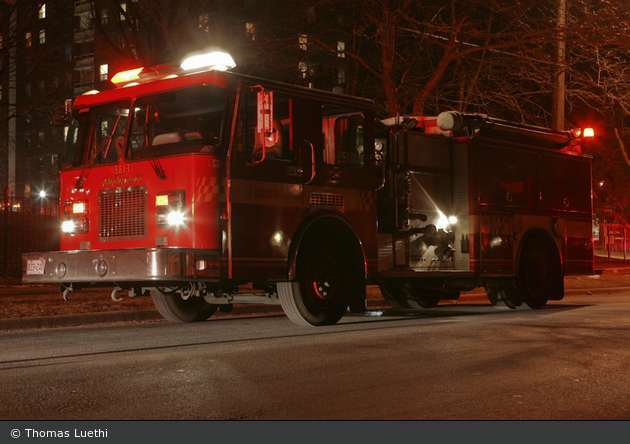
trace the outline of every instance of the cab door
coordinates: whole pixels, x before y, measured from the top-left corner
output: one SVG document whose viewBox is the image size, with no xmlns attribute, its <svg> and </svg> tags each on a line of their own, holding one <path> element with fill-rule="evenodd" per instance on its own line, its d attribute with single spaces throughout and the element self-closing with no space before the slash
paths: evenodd
<svg viewBox="0 0 630 444">
<path fill-rule="evenodd" d="M 308 121 L 304 122 L 304 139 L 308 142 L 313 153 L 312 166 L 304 166 L 305 171 L 313 172 L 310 179 L 305 182 L 303 193 L 303 204 L 306 217 L 319 212 L 334 212 L 348 222 L 357 235 L 362 245 L 369 266 L 375 274 L 377 267 L 377 256 L 376 235 L 377 231 L 376 200 L 376 189 L 380 183 L 374 169 L 374 149 L 373 112 L 367 103 L 347 101 L 341 96 L 338 101 L 321 101 L 304 105 L 309 110 Z"/>
<path fill-rule="evenodd" d="M 235 125 L 234 142 L 231 157 L 230 193 L 231 257 L 231 277 L 235 279 L 287 279 L 287 257 L 292 236 L 302 219 L 302 192 L 305 175 L 299 150 L 304 144 L 296 139 L 294 120 L 295 110 L 294 100 L 290 95 L 276 92 L 258 85 L 243 85 L 241 92 Z"/>
</svg>

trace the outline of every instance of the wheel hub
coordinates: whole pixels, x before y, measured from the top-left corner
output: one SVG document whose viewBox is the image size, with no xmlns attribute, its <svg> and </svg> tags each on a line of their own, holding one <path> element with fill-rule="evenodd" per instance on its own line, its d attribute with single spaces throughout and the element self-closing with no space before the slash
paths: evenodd
<svg viewBox="0 0 630 444">
<path fill-rule="evenodd" d="M 306 274 L 307 289 L 310 300 L 318 307 L 327 307 L 332 305 L 338 297 L 342 283 L 342 276 L 339 268 L 334 258 L 328 255 L 319 255 L 311 262 Z"/>
</svg>

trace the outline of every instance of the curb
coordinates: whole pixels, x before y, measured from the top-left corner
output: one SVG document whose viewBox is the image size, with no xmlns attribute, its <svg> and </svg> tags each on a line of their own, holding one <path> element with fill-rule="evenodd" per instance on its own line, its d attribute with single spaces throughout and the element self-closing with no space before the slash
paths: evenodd
<svg viewBox="0 0 630 444">
<path fill-rule="evenodd" d="M 74 327 L 99 324 L 155 322 L 168 322 L 155 310 L 136 310 L 134 311 L 123 311 L 88 313 L 83 314 L 0 319 L 0 331 L 10 331 L 65 327 Z M 228 319 L 241 318 L 256 315 L 284 315 L 281 305 L 251 304 L 236 305 L 231 313 L 218 312 L 210 319 Z M 630 287 L 613 287 L 609 288 L 583 289 L 571 289 L 565 290 L 565 294 L 577 295 L 582 294 L 595 294 L 628 292 Z M 484 291 L 473 291 L 467 294 L 462 295 L 459 299 L 452 301 L 452 305 L 464 303 L 489 303 Z M 393 309 L 385 301 L 380 299 L 368 299 L 368 309 L 374 310 L 379 309 Z M 447 301 L 444 306 L 450 305 Z"/>
<path fill-rule="evenodd" d="M 155 310 L 133 310 L 131 311 L 123 311 L 103 312 L 68 315 L 49 316 L 0 319 L 0 331 L 20 330 L 78 326 L 99 324 L 153 322 L 168 322 Z M 247 317 L 254 314 L 284 314 L 279 305 L 248 304 L 235 307 L 231 313 L 225 313 L 217 312 L 212 319 Z"/>
<path fill-rule="evenodd" d="M 105 312 L 68 315 L 33 317 L 18 318 L 6 319 L 0 320 L 0 331 L 36 329 L 46 328 L 79 326 L 83 325 L 128 322 L 135 322 L 154 321 L 162 319 L 158 312 L 154 310 L 139 310 L 135 311 Z"/>
</svg>

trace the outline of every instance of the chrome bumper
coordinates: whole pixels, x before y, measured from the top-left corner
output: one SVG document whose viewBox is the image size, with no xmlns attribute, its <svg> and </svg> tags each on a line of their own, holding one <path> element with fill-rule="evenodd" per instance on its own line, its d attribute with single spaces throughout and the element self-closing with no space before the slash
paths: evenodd
<svg viewBox="0 0 630 444">
<path fill-rule="evenodd" d="M 23 283 L 85 283 L 98 284 L 131 282 L 164 281 L 218 280 L 220 274 L 219 251 L 172 248 L 151 248 L 151 249 L 80 251 L 29 253 L 22 255 L 22 269 Z"/>
</svg>

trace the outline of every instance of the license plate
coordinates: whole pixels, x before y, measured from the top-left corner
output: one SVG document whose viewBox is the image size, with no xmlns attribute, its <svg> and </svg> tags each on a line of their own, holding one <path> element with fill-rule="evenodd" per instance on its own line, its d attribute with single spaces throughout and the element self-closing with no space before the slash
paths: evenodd
<svg viewBox="0 0 630 444">
<path fill-rule="evenodd" d="M 29 275 L 43 275 L 45 272 L 45 263 L 46 263 L 45 259 L 38 259 L 34 260 L 27 260 L 27 267 L 26 274 Z"/>
</svg>

